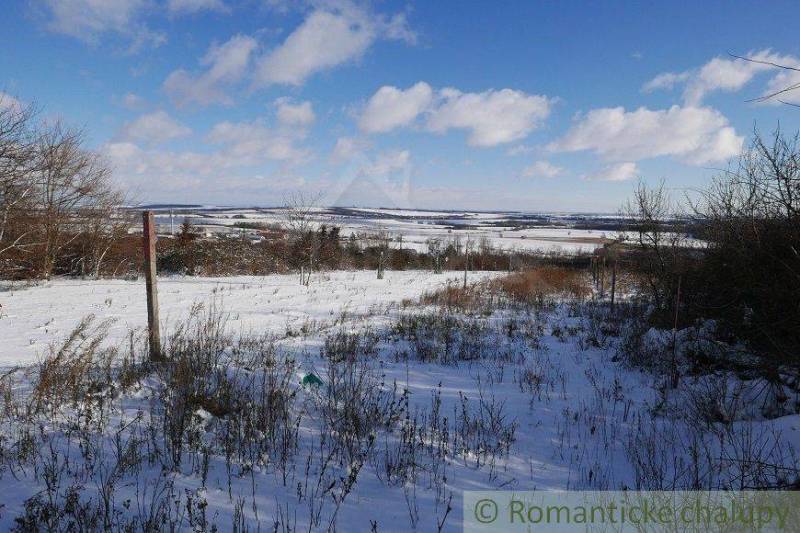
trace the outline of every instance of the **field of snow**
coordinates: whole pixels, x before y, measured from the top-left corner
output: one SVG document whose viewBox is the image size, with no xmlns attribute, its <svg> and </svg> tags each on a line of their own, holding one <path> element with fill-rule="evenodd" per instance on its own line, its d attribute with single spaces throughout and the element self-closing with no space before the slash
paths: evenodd
<svg viewBox="0 0 800 533">
<path fill-rule="evenodd" d="M 584 219 L 549 215 L 544 218 L 554 221 L 552 225 L 535 225 L 518 213 L 441 212 L 393 209 L 352 208 L 348 209 L 320 208 L 313 211 L 312 217 L 315 223 L 340 226 L 343 238 L 355 234 L 389 233 L 393 240 L 392 246 L 423 251 L 427 249 L 426 240 L 433 238 L 448 242 L 454 239 L 480 241 L 484 239 L 496 248 L 504 250 L 551 252 L 570 254 L 587 253 L 617 237 L 618 233 L 612 230 L 589 230 L 570 227 L 573 223 Z M 231 231 L 232 225 L 244 223 L 284 224 L 287 218 L 286 211 L 280 208 L 268 209 L 197 210 L 185 214 L 192 222 L 210 233 Z M 171 220 L 169 213 L 162 210 L 157 217 L 161 231 L 169 231 L 179 225 L 185 215 L 175 214 Z M 604 220 L 611 220 L 604 215 Z"/>
<path fill-rule="evenodd" d="M 297 440 L 287 464 L 272 456 L 272 447 L 253 456 L 226 457 L 220 444 L 233 422 L 199 407 L 193 415 L 187 438 L 198 447 L 185 450 L 179 463 L 144 462 L 135 473 L 108 474 L 111 465 L 120 463 L 119 434 L 132 440 L 148 434 L 148 421 L 164 416 L 159 378 L 150 375 L 133 391 L 104 405 L 99 416 L 111 416 L 100 441 L 91 440 L 90 457 L 104 466 L 84 467 L 86 444 L 76 445 L 85 415 L 47 426 L 39 460 L 61 472 L 65 488 L 45 491 L 43 480 L 32 467 L 0 472 L 0 529 L 7 530 L 21 514 L 24 502 L 38 493 L 63 502 L 69 482 L 80 485 L 82 501 L 98 500 L 113 480 L 112 507 L 119 508 L 118 525 L 129 515 L 146 512 L 162 498 L 183 529 L 189 529 L 190 509 L 202 514 L 202 529 L 232 530 L 232 523 L 269 531 L 279 523 L 282 530 L 397 531 L 461 531 L 463 490 L 659 489 L 729 487 L 737 483 L 772 482 L 778 475 L 758 464 L 796 464 L 792 450 L 800 445 L 800 417 L 794 414 L 766 420 L 753 410 L 746 383 L 686 376 L 679 392 L 665 390 L 663 376 L 626 367 L 616 356 L 627 330 L 604 318 L 607 306 L 558 301 L 528 308 L 498 307 L 470 314 L 407 302 L 450 281 L 458 283 L 461 275 L 387 271 L 385 280 L 375 280 L 375 272 L 333 272 L 313 277 L 309 287 L 300 286 L 295 276 L 159 279 L 162 317 L 168 329 L 185 316 L 193 303 L 216 300 L 228 315 L 227 329 L 234 334 L 270 334 L 281 358 L 298 366 L 290 385 L 298 414 Z M 0 367 L 32 364 L 67 335 L 82 316 L 91 313 L 102 319 L 113 319 L 110 341 L 125 341 L 128 329 L 141 329 L 145 322 L 144 290 L 142 282 L 57 280 L 37 286 L 0 291 Z M 324 459 L 336 433 L 325 423 L 326 387 L 333 387 L 331 348 L 359 354 L 352 388 L 366 379 L 376 387 L 355 410 L 370 413 L 375 406 L 400 413 L 391 429 L 380 426 L 355 443 L 349 459 Z M 716 433 L 713 421 L 694 426 L 685 414 L 711 398 L 732 421 Z M 231 365 L 220 370 L 232 380 L 252 379 L 258 369 Z M 297 384 L 310 371 L 324 379 L 319 389 Z M 17 394 L 24 395 L 33 374 L 22 369 Z M 141 451 L 159 448 L 161 436 L 140 441 Z M 652 331 L 644 337 L 655 346 L 672 336 Z M 699 470 L 690 469 L 692 453 L 710 461 Z M 471 272 L 471 281 L 480 281 L 496 274 Z M 13 426 L 5 422 L 0 431 L 14 438 Z M 89 410 L 93 429 L 97 411 Z"/>
<path fill-rule="evenodd" d="M 336 319 L 343 313 L 356 317 L 370 316 L 406 299 L 412 299 L 454 280 L 463 280 L 463 273 L 450 272 L 437 275 L 421 271 L 387 271 L 383 280 L 377 280 L 375 272 L 368 271 L 346 272 L 315 273 L 309 286 L 300 286 L 297 275 L 246 276 L 215 278 L 183 277 L 161 277 L 158 283 L 161 321 L 167 324 L 164 334 L 169 332 L 169 324 L 185 319 L 191 306 L 196 303 L 207 303 L 214 296 L 231 315 L 229 325 L 238 331 L 257 334 L 278 334 L 298 329 L 308 322 L 321 325 Z M 128 331 L 144 328 L 147 322 L 144 281 L 57 279 L 34 286 L 6 284 L 0 295 L 0 368 L 33 363 L 48 352 L 50 345 L 64 339 L 83 317 L 92 314 L 103 320 L 111 318 L 110 341 L 124 341 Z M 469 281 L 477 281 L 494 276 L 493 272 L 470 272 Z"/>
</svg>

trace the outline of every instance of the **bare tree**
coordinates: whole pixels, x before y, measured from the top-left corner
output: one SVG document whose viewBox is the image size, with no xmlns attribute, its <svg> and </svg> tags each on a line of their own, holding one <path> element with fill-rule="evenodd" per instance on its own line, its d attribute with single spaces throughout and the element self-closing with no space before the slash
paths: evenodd
<svg viewBox="0 0 800 533">
<path fill-rule="evenodd" d="M 426 240 L 428 253 L 433 261 L 433 270 L 435 274 L 441 274 L 443 266 L 442 263 L 442 259 L 444 252 L 443 244 L 441 239 L 437 237 L 432 237 Z"/>
<path fill-rule="evenodd" d="M 30 233 L 22 219 L 32 195 L 32 184 L 29 178 L 35 158 L 35 144 L 31 123 L 35 115 L 33 105 L 24 106 L 0 92 L 0 262 L 4 255 L 23 246 Z"/>
<path fill-rule="evenodd" d="M 98 198 L 97 202 L 92 206 L 83 210 L 80 214 L 83 234 L 82 245 L 79 256 L 81 274 L 91 274 L 95 279 L 100 277 L 106 257 L 115 245 L 121 241 L 135 222 L 134 212 L 121 209 L 123 198 L 122 194 L 117 192 Z"/>
<path fill-rule="evenodd" d="M 640 181 L 632 199 L 625 204 L 622 211 L 633 224 L 635 245 L 641 253 L 642 268 L 656 308 L 673 312 L 676 292 L 681 272 L 680 264 L 686 243 L 686 235 L 676 222 L 678 208 L 671 198 L 662 180 L 657 186 L 650 188 Z"/>
<path fill-rule="evenodd" d="M 383 279 L 384 277 L 385 268 L 389 258 L 389 245 L 391 238 L 388 232 L 383 229 L 373 236 L 373 238 L 377 251 L 377 279 Z"/>
<path fill-rule="evenodd" d="M 307 194 L 300 192 L 287 196 L 284 201 L 284 207 L 286 219 L 286 224 L 291 246 L 299 255 L 301 265 L 300 278 L 301 285 L 309 286 L 311 274 L 316 266 L 321 244 L 314 231 L 315 227 L 313 215 L 321 198 L 321 193 Z"/>
<path fill-rule="evenodd" d="M 35 170 L 32 177 L 35 207 L 33 226 L 38 241 L 37 269 L 41 277 L 47 278 L 52 274 L 59 255 L 66 246 L 84 235 L 93 225 L 98 232 L 106 230 L 112 211 L 122 203 L 122 197 L 112 185 L 110 169 L 98 155 L 83 148 L 83 137 L 81 132 L 64 128 L 59 122 L 47 127 L 37 138 Z"/>
<path fill-rule="evenodd" d="M 472 251 L 474 244 L 469 233 L 467 233 L 466 241 L 464 247 L 464 269 L 463 288 L 466 289 L 467 287 L 467 276 L 469 265 L 470 254 Z"/>
</svg>

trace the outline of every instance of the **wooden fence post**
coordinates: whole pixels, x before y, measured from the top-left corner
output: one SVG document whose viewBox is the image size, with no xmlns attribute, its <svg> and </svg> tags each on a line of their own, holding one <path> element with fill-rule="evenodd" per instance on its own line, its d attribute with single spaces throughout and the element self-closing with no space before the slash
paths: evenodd
<svg viewBox="0 0 800 533">
<path fill-rule="evenodd" d="M 156 243 L 156 226 L 153 211 L 143 211 L 143 231 L 144 265 L 146 285 L 149 341 L 150 361 L 158 361 L 162 359 L 159 325 L 159 310 L 157 292 Z"/>
<path fill-rule="evenodd" d="M 617 265 L 617 258 L 613 256 L 612 261 L 612 267 L 611 290 L 611 303 L 610 301 L 611 312 L 613 313 L 615 309 L 615 297 L 616 287 Z"/>
<path fill-rule="evenodd" d="M 467 290 L 467 275 L 468 269 L 469 255 L 469 251 L 467 247 L 465 245 L 465 255 L 464 270 L 463 289 Z"/>
</svg>

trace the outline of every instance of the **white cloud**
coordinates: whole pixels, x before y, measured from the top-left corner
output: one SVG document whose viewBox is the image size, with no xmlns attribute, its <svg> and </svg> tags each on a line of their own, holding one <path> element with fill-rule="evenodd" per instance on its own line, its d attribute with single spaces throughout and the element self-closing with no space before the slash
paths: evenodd
<svg viewBox="0 0 800 533">
<path fill-rule="evenodd" d="M 552 164 L 547 161 L 541 160 L 535 162 L 523 169 L 521 176 L 527 178 L 553 178 L 563 174 L 564 170 L 563 168 Z"/>
<path fill-rule="evenodd" d="M 201 105 L 207 105 L 215 103 L 230 104 L 231 100 L 225 91 L 243 78 L 250 63 L 251 57 L 257 46 L 256 40 L 251 37 L 242 35 L 236 35 L 222 45 L 212 45 L 200 63 L 209 68 L 201 75 L 193 75 L 182 69 L 174 71 L 168 76 L 163 85 L 164 89 L 174 102 L 179 106 L 195 103 Z"/>
<path fill-rule="evenodd" d="M 259 121 L 234 123 L 226 121 L 214 126 L 207 137 L 208 142 L 225 146 L 227 155 L 234 158 L 239 158 L 242 164 L 255 162 L 266 159 L 273 160 L 298 162 L 309 156 L 308 151 L 296 146 L 296 142 L 302 138 L 303 133 L 271 130 Z"/>
<path fill-rule="evenodd" d="M 304 185 L 303 178 L 287 176 L 280 168 L 270 172 L 269 177 L 265 177 L 262 170 L 248 170 L 253 161 L 245 161 L 224 151 L 211 152 L 181 151 L 172 151 L 153 149 L 144 149 L 136 144 L 127 142 L 105 144 L 102 148 L 104 154 L 113 166 L 115 179 L 142 200 L 173 200 L 185 197 L 190 201 L 198 201 L 198 194 L 214 201 L 227 197 L 240 201 L 252 202 L 254 198 L 270 199 L 277 189 L 295 189 Z M 279 195 L 271 198 L 280 199 Z"/>
<path fill-rule="evenodd" d="M 296 0 L 262 0 L 262 3 L 268 8 L 278 13 L 284 14 L 289 12 L 300 5 Z"/>
<path fill-rule="evenodd" d="M 20 110 L 23 108 L 23 104 L 16 98 L 7 93 L 0 91 L 0 110 L 9 109 L 16 110 Z"/>
<path fill-rule="evenodd" d="M 532 153 L 535 149 L 535 147 L 527 145 L 522 144 L 518 144 L 509 148 L 505 153 L 509 156 L 515 156 L 526 155 Z"/>
<path fill-rule="evenodd" d="M 671 90 L 677 85 L 684 82 L 689 78 L 690 74 L 689 72 L 674 73 L 672 72 L 666 72 L 658 75 L 643 85 L 642 90 L 643 92 L 648 93 L 658 90 Z"/>
<path fill-rule="evenodd" d="M 170 13 L 177 14 L 190 14 L 205 11 L 213 11 L 225 13 L 229 12 L 229 7 L 221 0 L 168 0 L 167 7 Z"/>
<path fill-rule="evenodd" d="M 365 140 L 352 137 L 340 137 L 337 140 L 330 158 L 332 162 L 336 163 L 349 161 L 362 153 L 368 146 L 368 144 Z"/>
<path fill-rule="evenodd" d="M 427 83 L 419 82 L 408 89 L 404 90 L 391 86 L 383 86 L 371 97 L 359 119 L 359 129 L 369 133 L 386 132 L 398 127 L 406 126 L 413 122 L 419 114 L 427 110 L 433 99 L 433 91 Z"/>
<path fill-rule="evenodd" d="M 189 151 L 174 151 L 151 149 L 144 149 L 135 143 L 127 142 L 115 142 L 104 145 L 102 150 L 114 169 L 114 175 L 117 180 L 134 189 L 138 187 L 175 189 L 191 187 L 200 183 L 199 178 L 206 178 L 231 167 L 230 161 L 219 154 L 211 154 Z M 158 176 L 158 184 L 154 183 L 154 176 Z"/>
<path fill-rule="evenodd" d="M 180 194 L 207 194 L 211 191 L 231 197 L 253 200 L 247 191 L 274 193 L 274 187 L 302 186 L 303 182 L 294 172 L 295 165 L 310 157 L 309 151 L 299 145 L 304 132 L 285 129 L 269 129 L 260 119 L 250 122 L 222 122 L 215 125 L 204 139 L 208 144 L 196 150 L 165 150 L 124 139 L 104 145 L 101 150 L 113 166 L 115 179 L 135 192 L 144 192 L 149 195 Z M 265 165 L 270 165 L 269 178 L 264 178 Z"/>
<path fill-rule="evenodd" d="M 295 124 L 280 124 L 270 128 L 262 118 L 243 122 L 223 121 L 214 125 L 192 150 L 165 150 L 154 145 L 155 140 L 165 140 L 188 134 L 188 129 L 173 120 L 163 111 L 146 115 L 127 125 L 116 140 L 103 146 L 103 151 L 113 165 L 116 177 L 125 185 L 142 188 L 154 195 L 172 191 L 197 194 L 197 190 L 216 191 L 229 196 L 238 196 L 240 200 L 249 197 L 241 191 L 261 187 L 254 182 L 249 184 L 246 177 L 250 176 L 266 187 L 261 178 L 268 168 L 271 176 L 283 176 L 289 179 L 296 179 L 295 168 L 313 155 L 302 143 L 307 133 L 303 126 Z M 269 183 L 274 184 L 276 179 L 270 178 Z M 235 186 L 241 190 L 232 191 Z"/>
<path fill-rule="evenodd" d="M 800 73 L 796 70 L 782 70 L 770 79 L 761 97 L 775 95 L 764 102 L 773 105 L 778 105 L 783 102 L 796 105 L 800 105 L 800 79 Z M 800 68 L 800 61 L 786 62 L 785 66 L 796 68 Z M 774 94 L 794 86 L 795 88 L 776 95 Z"/>
<path fill-rule="evenodd" d="M 638 175 L 639 171 L 636 164 L 633 162 L 623 162 L 606 166 L 598 172 L 593 174 L 583 176 L 583 179 L 589 180 L 606 181 L 626 181 L 634 178 Z"/>
<path fill-rule="evenodd" d="M 767 68 L 763 65 L 739 59 L 732 59 L 714 58 L 701 68 L 697 74 L 691 77 L 684 91 L 684 101 L 691 104 L 699 104 L 707 93 L 714 91 L 736 91 L 740 89 L 753 78 L 756 73 Z M 757 54 L 760 59 L 764 54 Z"/>
<path fill-rule="evenodd" d="M 425 82 L 420 82 L 405 90 L 390 86 L 381 87 L 369 100 L 359 118 L 360 130 L 370 133 L 386 132 L 399 127 L 411 125 L 421 114 L 427 114 L 426 128 L 431 132 L 444 133 L 451 129 L 465 129 L 469 131 L 468 143 L 473 146 L 488 147 L 520 140 L 540 125 L 549 114 L 553 100 L 541 95 L 531 95 L 511 89 L 491 90 L 480 93 L 465 93 L 453 88 L 446 88 L 436 92 Z"/>
<path fill-rule="evenodd" d="M 414 36 L 402 14 L 390 18 L 372 13 L 366 9 L 349 2 L 340 1 L 321 4 L 291 33 L 281 45 L 259 59 L 254 80 L 257 86 L 276 84 L 301 85 L 313 74 L 359 59 L 377 39 L 400 39 L 413 42 Z"/>
<path fill-rule="evenodd" d="M 122 98 L 121 102 L 124 107 L 129 110 L 139 110 L 144 106 L 145 102 L 143 98 L 138 95 L 129 92 L 125 94 Z"/>
<path fill-rule="evenodd" d="M 125 125 L 120 132 L 119 137 L 127 141 L 142 142 L 150 144 L 156 144 L 173 139 L 190 135 L 192 130 L 177 121 L 164 111 L 157 111 L 155 112 L 146 114 L 139 117 L 135 120 Z"/>
<path fill-rule="evenodd" d="M 274 104 L 277 109 L 277 116 L 278 120 L 282 125 L 291 126 L 305 127 L 309 126 L 315 122 L 316 118 L 311 102 L 307 101 L 294 104 L 291 99 L 284 97 L 275 100 Z"/>
<path fill-rule="evenodd" d="M 686 105 L 699 106 L 707 94 L 716 91 L 732 92 L 739 91 L 757 75 L 765 71 L 774 70 L 775 67 L 759 62 L 769 62 L 793 66 L 800 66 L 800 60 L 792 56 L 777 54 L 767 49 L 748 54 L 747 57 L 756 61 L 750 61 L 738 58 L 715 57 L 699 68 L 676 73 L 668 72 L 660 74 L 645 84 L 642 89 L 645 93 L 660 89 L 671 89 L 678 85 L 684 84 L 683 99 Z M 770 88 L 778 83 L 777 75 L 770 81 Z"/>
<path fill-rule="evenodd" d="M 153 31 L 142 22 L 143 15 L 150 4 L 147 0 L 44 0 L 42 4 L 47 16 L 47 28 L 51 31 L 74 37 L 91 44 L 97 44 L 102 35 L 108 33 L 118 34 L 131 41 L 131 48 L 136 49 L 146 44 L 158 46 L 167 40 L 163 33 Z"/>
<path fill-rule="evenodd" d="M 468 143 L 473 146 L 487 147 L 519 140 L 526 136 L 539 125 L 549 114 L 553 101 L 545 96 L 528 94 L 511 89 L 491 90 L 480 93 L 463 93 L 451 87 L 440 91 L 440 101 L 429 117 L 427 125 L 431 131 L 443 133 L 452 128 L 469 130 Z"/>
<path fill-rule="evenodd" d="M 410 167 L 410 152 L 407 150 L 391 150 L 379 153 L 375 159 L 361 167 L 358 175 L 369 177 L 385 177 L 400 172 L 408 171 Z"/>
<path fill-rule="evenodd" d="M 724 116 L 716 110 L 706 107 L 687 107 L 674 106 L 665 110 L 651 110 L 643 107 L 628 113 L 623 107 L 594 109 L 582 117 L 562 138 L 548 145 L 549 150 L 567 152 L 591 150 L 608 159 L 620 161 L 637 160 L 662 156 L 673 156 L 685 162 L 698 165 L 722 161 L 739 154 L 742 148 L 743 138 L 737 135 Z"/>
</svg>

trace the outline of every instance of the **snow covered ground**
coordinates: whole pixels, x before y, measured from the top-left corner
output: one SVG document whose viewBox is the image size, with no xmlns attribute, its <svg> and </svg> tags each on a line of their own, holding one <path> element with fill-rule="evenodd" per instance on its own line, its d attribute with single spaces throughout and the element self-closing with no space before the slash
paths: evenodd
<svg viewBox="0 0 800 533">
<path fill-rule="evenodd" d="M 449 272 L 438 275 L 423 271 L 387 271 L 384 280 L 378 280 L 375 271 L 315 273 L 308 287 L 299 285 L 297 275 L 245 276 L 214 278 L 184 277 L 161 277 L 158 282 L 161 320 L 167 325 L 164 334 L 168 333 L 170 324 L 185 319 L 192 305 L 196 303 L 206 303 L 214 296 L 231 316 L 229 326 L 243 332 L 279 334 L 312 323 L 323 325 L 336 319 L 343 313 L 358 317 L 369 316 L 405 299 L 417 298 L 422 294 L 455 280 L 463 280 L 463 273 Z M 101 319 L 114 320 L 109 337 L 111 341 L 125 340 L 128 331 L 146 327 L 146 305 L 144 281 L 57 279 L 33 286 L 6 283 L 0 293 L 0 368 L 33 363 L 47 353 L 51 344 L 62 341 L 84 317 L 91 314 Z M 498 275 L 492 272 L 470 272 L 469 281 L 477 281 Z"/>
<path fill-rule="evenodd" d="M 542 219 L 552 221 L 549 225 L 533 223 L 529 215 L 517 213 L 446 212 L 388 209 L 352 208 L 348 209 L 318 208 L 312 214 L 315 223 L 340 226 L 343 238 L 353 234 L 372 234 L 385 231 L 394 238 L 393 246 L 422 251 L 427 249 L 426 241 L 432 237 L 448 242 L 455 238 L 477 242 L 486 239 L 496 248 L 504 250 L 555 252 L 570 254 L 590 252 L 618 235 L 614 230 L 578 229 L 571 226 L 577 222 L 597 220 L 587 216 L 541 215 Z M 249 223 L 284 224 L 288 216 L 284 209 L 253 209 L 197 210 L 186 215 L 195 224 L 210 232 L 228 231 L 236 224 Z M 161 231 L 169 231 L 181 223 L 185 215 L 177 214 L 171 220 L 168 211 L 161 210 L 157 217 Z M 607 222 L 614 219 L 610 214 L 601 216 Z"/>
<path fill-rule="evenodd" d="M 133 438 L 143 455 L 161 446 L 162 435 L 151 441 L 128 428 L 165 416 L 160 379 L 152 376 L 99 412 L 78 404 L 78 418 L 48 420 L 38 458 L 60 473 L 63 488 L 45 492 L 45 479 L 31 466 L 0 470 L 0 529 L 7 530 L 23 512 L 23 502 L 36 495 L 65 502 L 70 482 L 80 486 L 81 501 L 99 500 L 113 480 L 112 506 L 120 511 L 117 524 L 159 501 L 159 489 L 184 507 L 169 507 L 183 530 L 202 512 L 204 527 L 230 530 L 235 522 L 270 531 L 275 523 L 297 530 L 325 530 L 332 523 L 337 531 L 435 531 L 441 522 L 443 531 L 461 531 L 461 493 L 465 490 L 689 488 L 696 478 L 702 486 L 724 487 L 757 477 L 774 481 L 774 474 L 746 469 L 742 457 L 768 463 L 787 459 L 800 443 L 800 419 L 794 414 L 767 420 L 753 412 L 743 419 L 736 403 L 749 396 L 727 380 L 686 378 L 680 393 L 665 391 L 663 376 L 626 367 L 619 359 L 619 348 L 630 331 L 605 317 L 606 306 L 557 301 L 531 307 L 496 307 L 465 312 L 407 301 L 460 278 L 459 274 L 434 275 L 426 272 L 387 272 L 385 280 L 377 280 L 374 272 L 335 272 L 316 276 L 306 288 L 293 276 L 219 278 L 166 278 L 159 280 L 162 315 L 168 329 L 184 317 L 193 303 L 216 300 L 229 316 L 227 327 L 232 333 L 272 334 L 279 356 L 298 365 L 289 385 L 298 415 L 298 441 L 287 466 L 269 447 L 254 455 L 226 457 L 221 443 L 237 422 L 200 407 L 186 430 L 189 443 L 180 462 L 163 465 L 164 457 L 113 477 L 108 470 L 121 462 L 119 442 Z M 84 314 L 115 319 L 110 341 L 124 341 L 128 329 L 144 326 L 144 291 L 142 282 L 55 280 L 44 285 L 1 292 L 0 366 L 31 365 L 67 335 Z M 339 434 L 325 417 L 326 394 L 333 386 L 331 353 L 357 354 L 356 374 L 377 387 L 358 399 L 357 411 L 369 414 L 375 406 L 399 413 L 388 430 L 382 425 L 351 445 L 355 449 L 327 464 L 324 453 Z M 82 468 L 87 444 L 77 445 L 82 427 L 95 428 L 97 416 L 110 416 L 104 445 L 87 454 L 104 467 Z M 731 420 L 719 434 L 705 429 L 715 422 L 692 425 L 686 415 L 708 398 Z M 232 364 L 221 372 L 234 381 L 258 375 L 257 369 Z M 319 388 L 299 386 L 296 382 L 310 371 L 326 382 Z M 21 370 L 16 393 L 24 396 L 33 374 Z M 712 461 L 696 471 L 689 468 L 693 452 Z M 21 438 L 7 418 L 0 430 L 9 439 Z M 719 444 L 722 435 L 742 436 L 740 443 Z M 471 273 L 471 282 L 493 277 L 492 273 Z M 654 344 L 671 336 L 647 334 Z M 356 378 L 345 389 L 361 386 Z"/>
</svg>

